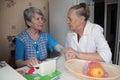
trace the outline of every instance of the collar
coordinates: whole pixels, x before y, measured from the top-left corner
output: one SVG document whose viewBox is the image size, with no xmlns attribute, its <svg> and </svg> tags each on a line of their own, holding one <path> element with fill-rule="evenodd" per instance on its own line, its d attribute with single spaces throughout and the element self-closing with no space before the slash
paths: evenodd
<svg viewBox="0 0 120 80">
<path fill-rule="evenodd" d="M 87 20 L 86 25 L 84 29 L 83 35 L 87 35 L 91 32 L 92 28 L 92 24 L 89 20 L 88 22 Z"/>
<path fill-rule="evenodd" d="M 87 35 L 91 32 L 92 28 L 92 23 L 89 21 L 87 21 L 85 27 L 84 31 L 83 32 L 83 36 Z M 70 30 L 70 34 L 71 32 L 74 37 L 76 34 L 76 36 L 78 35 L 74 32 Z"/>
</svg>

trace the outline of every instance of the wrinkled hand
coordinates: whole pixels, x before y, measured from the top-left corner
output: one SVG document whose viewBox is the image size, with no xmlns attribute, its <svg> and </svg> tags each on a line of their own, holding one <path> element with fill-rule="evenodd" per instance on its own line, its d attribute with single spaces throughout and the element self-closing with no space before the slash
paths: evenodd
<svg viewBox="0 0 120 80">
<path fill-rule="evenodd" d="M 27 66 L 29 67 L 33 67 L 33 66 L 38 64 L 42 62 L 38 61 L 35 57 L 33 57 L 28 60 L 27 61 Z"/>
<path fill-rule="evenodd" d="M 71 59 L 75 59 L 76 57 L 77 52 L 71 48 L 66 48 L 64 51 L 65 59 L 67 60 Z"/>
</svg>

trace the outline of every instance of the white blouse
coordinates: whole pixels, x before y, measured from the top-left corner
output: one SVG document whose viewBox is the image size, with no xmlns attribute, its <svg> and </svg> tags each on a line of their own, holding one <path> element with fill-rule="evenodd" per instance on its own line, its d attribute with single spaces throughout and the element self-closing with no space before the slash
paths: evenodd
<svg viewBox="0 0 120 80">
<path fill-rule="evenodd" d="M 106 63 L 111 63 L 112 54 L 108 44 L 104 37 L 103 32 L 103 28 L 100 26 L 96 24 L 90 23 L 92 22 L 87 21 L 83 34 L 79 40 L 79 41 L 78 43 L 77 34 L 75 32 L 69 31 L 67 35 L 65 47 L 68 48 L 72 48 L 76 50 L 77 51 L 82 52 L 86 52 L 90 53 L 95 52 L 99 53 L 102 58 L 103 58 Z"/>
</svg>

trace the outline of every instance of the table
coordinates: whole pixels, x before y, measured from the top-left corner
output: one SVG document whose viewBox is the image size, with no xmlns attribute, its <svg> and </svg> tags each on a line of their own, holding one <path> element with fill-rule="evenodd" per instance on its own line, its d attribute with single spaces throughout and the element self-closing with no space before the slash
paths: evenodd
<svg viewBox="0 0 120 80">
<path fill-rule="evenodd" d="M 60 80 L 81 80 L 75 76 L 68 71 L 64 66 L 65 59 L 64 56 L 60 56 L 57 60 L 57 70 L 61 71 L 62 73 L 60 77 Z M 120 78 L 118 79 L 116 80 L 120 80 Z"/>
<path fill-rule="evenodd" d="M 0 80 L 27 80 L 15 70 L 11 67 L 5 62 L 3 62 L 7 65 L 5 67 L 1 68 L 0 69 Z M 60 77 L 60 80 L 80 80 L 80 79 L 70 73 L 64 66 L 65 59 L 64 56 L 61 56 L 57 58 L 54 58 L 55 59 L 57 60 L 57 70 L 61 71 L 62 73 Z M 118 79 L 116 80 L 120 80 L 120 78 Z M 25 67 L 26 67 L 26 66 L 25 65 Z M 53 59 L 53 58 L 52 58 L 52 59 Z"/>
<path fill-rule="evenodd" d="M 3 61 L 1 62 L 0 63 L 0 64 L 4 64 L 4 67 L 0 67 L 0 80 L 27 80 L 15 70 L 4 61 Z"/>
<path fill-rule="evenodd" d="M 81 80 L 79 79 L 78 78 L 74 76 L 68 71 L 67 70 L 64 66 L 65 59 L 64 56 L 59 56 L 61 57 L 50 58 L 46 60 L 56 59 L 57 61 L 57 70 L 59 70 L 61 72 L 63 73 L 60 75 L 60 80 Z M 21 68 L 15 70 L 27 69 L 29 67 L 26 66 L 25 67 L 21 67 Z"/>
<path fill-rule="evenodd" d="M 60 77 L 60 80 L 81 80 L 79 79 L 70 73 L 64 66 L 65 59 L 64 56 L 60 56 L 57 60 L 57 70 L 61 71 L 62 73 Z"/>
</svg>

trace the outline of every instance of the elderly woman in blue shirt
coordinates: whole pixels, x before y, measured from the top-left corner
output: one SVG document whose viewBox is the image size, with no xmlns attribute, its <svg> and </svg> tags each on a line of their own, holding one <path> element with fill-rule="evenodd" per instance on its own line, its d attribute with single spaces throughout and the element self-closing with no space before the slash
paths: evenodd
<svg viewBox="0 0 120 80">
<path fill-rule="evenodd" d="M 17 36 L 16 41 L 16 63 L 17 67 L 19 67 L 26 66 L 31 67 L 39 63 L 47 58 L 48 48 L 51 52 L 55 50 L 59 52 L 64 48 L 60 45 L 58 43 L 49 33 L 45 32 L 42 31 L 45 21 L 44 15 L 43 14 L 40 9 L 33 7 L 31 7 L 24 10 L 24 19 L 26 24 L 28 28 L 26 29 Z"/>
</svg>

